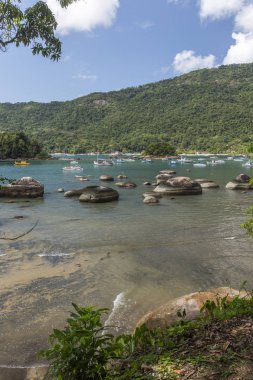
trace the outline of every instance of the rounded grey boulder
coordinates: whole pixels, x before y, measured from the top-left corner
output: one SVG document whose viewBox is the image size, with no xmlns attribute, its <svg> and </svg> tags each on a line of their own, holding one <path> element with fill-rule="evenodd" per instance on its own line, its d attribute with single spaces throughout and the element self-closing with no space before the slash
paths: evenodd
<svg viewBox="0 0 253 380">
<path fill-rule="evenodd" d="M 159 199 L 157 197 L 151 196 L 146 196 L 143 201 L 143 203 L 148 204 L 157 204 L 159 203 Z"/>
<path fill-rule="evenodd" d="M 156 192 L 169 195 L 197 195 L 202 193 L 202 189 L 200 185 L 200 184 L 193 180 L 188 177 L 175 177 L 166 181 L 166 183 L 162 183 L 157 186 L 154 190 Z"/>
<path fill-rule="evenodd" d="M 116 186 L 124 188 L 135 188 L 137 185 L 133 182 L 118 182 L 114 184 L 116 185 Z"/>
<path fill-rule="evenodd" d="M 86 188 L 85 188 L 82 193 L 78 200 L 81 202 L 86 202 L 97 203 L 108 202 L 118 200 L 119 196 L 119 193 L 114 189 L 108 187 L 100 186 L 90 186 Z"/>
<path fill-rule="evenodd" d="M 0 197 L 21 198 L 32 198 L 43 197 L 44 193 L 44 185 L 40 182 L 31 177 L 23 177 L 13 182 L 10 184 L 6 185 L 2 185 L 0 188 Z"/>
<path fill-rule="evenodd" d="M 252 190 L 253 188 L 253 186 L 250 182 L 251 177 L 245 174 L 240 174 L 233 180 L 227 183 L 226 188 L 226 189 L 233 190 Z"/>
<path fill-rule="evenodd" d="M 114 181 L 114 178 L 110 175 L 102 175 L 98 178 L 102 181 Z"/>
</svg>

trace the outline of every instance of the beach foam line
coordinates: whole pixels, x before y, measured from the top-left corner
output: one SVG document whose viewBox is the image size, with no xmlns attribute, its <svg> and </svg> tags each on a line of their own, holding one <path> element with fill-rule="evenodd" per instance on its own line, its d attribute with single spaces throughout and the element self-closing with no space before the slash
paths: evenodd
<svg viewBox="0 0 253 380">
<path fill-rule="evenodd" d="M 57 257 L 72 256 L 75 254 L 73 253 L 64 253 L 58 252 L 60 253 L 41 253 L 36 256 L 41 257 Z"/>
<path fill-rule="evenodd" d="M 125 292 L 120 292 L 116 297 L 113 302 L 113 307 L 111 312 L 109 316 L 105 322 L 104 326 L 109 326 L 111 322 L 114 318 L 117 313 L 118 313 L 121 308 L 125 306 Z"/>
</svg>

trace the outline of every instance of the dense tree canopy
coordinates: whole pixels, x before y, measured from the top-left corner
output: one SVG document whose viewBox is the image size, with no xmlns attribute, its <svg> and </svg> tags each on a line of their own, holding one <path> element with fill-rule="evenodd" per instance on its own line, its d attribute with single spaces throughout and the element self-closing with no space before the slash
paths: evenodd
<svg viewBox="0 0 253 380">
<path fill-rule="evenodd" d="M 41 151 L 40 146 L 36 140 L 30 139 L 23 133 L 0 133 L 0 159 L 13 158 L 13 159 L 20 158 L 33 158 L 38 155 Z"/>
<path fill-rule="evenodd" d="M 46 151 L 64 151 L 78 153 L 94 150 L 105 151 L 117 150 L 126 151 L 143 151 L 151 144 L 162 141 L 181 151 L 209 151 L 215 153 L 227 152 L 232 153 L 247 153 L 250 144 L 253 140 L 253 64 L 222 66 L 216 69 L 204 69 L 171 79 L 122 90 L 105 93 L 96 93 L 65 102 L 37 103 L 33 102 L 12 104 L 8 103 L 0 103 L 0 131 L 13 132 L 23 131 L 27 136 L 31 136 L 37 139 Z"/>
<path fill-rule="evenodd" d="M 30 7 L 22 11 L 22 0 L 0 0 L 0 50 L 4 52 L 10 44 L 15 44 L 17 47 L 22 44 L 25 46 L 31 46 L 33 54 L 40 54 L 53 60 L 58 60 L 61 55 L 61 42 L 55 35 L 57 23 L 53 14 L 47 5 L 44 1 L 39 1 Z M 59 0 L 60 4 L 65 7 L 74 0 Z"/>
<path fill-rule="evenodd" d="M 173 148 L 168 142 L 162 141 L 158 141 L 150 143 L 149 143 L 145 149 L 145 153 L 148 155 L 162 156 L 169 155 L 174 155 L 176 154 L 176 150 L 174 146 Z"/>
</svg>

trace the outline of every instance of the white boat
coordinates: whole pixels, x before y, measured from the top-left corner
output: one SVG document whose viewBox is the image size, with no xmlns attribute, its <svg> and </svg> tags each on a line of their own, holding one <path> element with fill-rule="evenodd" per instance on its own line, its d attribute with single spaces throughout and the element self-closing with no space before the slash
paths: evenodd
<svg viewBox="0 0 253 380">
<path fill-rule="evenodd" d="M 192 159 L 182 158 L 177 160 L 179 161 L 177 162 L 184 163 L 191 163 L 194 161 Z"/>
<path fill-rule="evenodd" d="M 113 165 L 113 161 L 111 160 L 107 160 L 103 158 L 99 158 L 99 153 L 97 153 L 97 159 L 93 161 L 93 162 L 95 166 L 109 166 Z"/>
<path fill-rule="evenodd" d="M 79 161 L 74 160 L 70 161 L 71 166 L 72 165 L 75 165 L 79 163 L 77 162 Z"/>
<path fill-rule="evenodd" d="M 77 166 L 69 166 L 63 167 L 63 169 L 61 170 L 66 171 L 83 171 L 83 168 L 79 166 L 75 165 Z"/>
<path fill-rule="evenodd" d="M 124 159 L 118 158 L 114 160 L 114 163 L 119 164 L 123 163 L 126 161 Z"/>
<path fill-rule="evenodd" d="M 151 159 L 142 159 L 142 161 L 140 162 L 145 163 L 151 163 L 154 161 Z"/>
<path fill-rule="evenodd" d="M 95 164 L 93 165 L 98 166 L 112 166 L 113 164 L 113 162 L 109 160 L 99 159 L 92 162 Z"/>
<path fill-rule="evenodd" d="M 206 167 L 206 164 L 204 163 L 194 163 L 193 166 L 198 167 Z"/>
</svg>

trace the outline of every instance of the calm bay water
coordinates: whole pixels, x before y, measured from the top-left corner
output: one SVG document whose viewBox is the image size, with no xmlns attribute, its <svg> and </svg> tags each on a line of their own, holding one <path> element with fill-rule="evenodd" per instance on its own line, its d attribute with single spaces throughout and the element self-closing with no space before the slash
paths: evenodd
<svg viewBox="0 0 253 380">
<path fill-rule="evenodd" d="M 46 193 L 43 200 L 20 201 L 7 204 L 5 199 L 0 200 L 1 211 L 0 228 L 2 237 L 14 237 L 30 229 L 38 219 L 38 224 L 32 232 L 15 241 L 0 240 L 0 312 L 1 328 L 0 365 L 24 365 L 36 362 L 35 352 L 46 345 L 48 335 L 54 327 L 62 327 L 71 309 L 71 302 L 110 308 L 109 323 L 115 325 L 116 331 L 131 331 L 139 318 L 146 312 L 175 297 L 191 292 L 222 286 L 240 287 L 245 280 L 249 289 L 253 288 L 252 268 L 253 263 L 252 240 L 239 225 L 245 220 L 244 212 L 253 202 L 253 192 L 244 193 L 226 190 L 224 185 L 240 173 L 251 173 L 250 169 L 242 168 L 242 163 L 229 161 L 218 166 L 194 167 L 190 164 L 178 164 L 174 167 L 178 174 L 195 178 L 210 178 L 219 183 L 220 189 L 206 190 L 199 196 L 164 197 L 157 206 L 143 205 L 142 192 L 149 190 L 142 182 L 153 181 L 159 170 L 171 168 L 167 162 L 159 161 L 149 164 L 131 162 L 109 167 L 94 167 L 91 158 L 79 161 L 84 170 L 81 174 L 90 176 L 90 182 L 79 182 L 73 173 L 64 173 L 61 168 L 68 163 L 61 161 L 32 162 L 29 167 L 18 167 L 1 163 L 1 175 L 11 178 L 31 176 L 44 183 Z M 102 204 L 80 204 L 77 199 L 68 199 L 56 190 L 61 187 L 67 190 L 100 183 L 98 179 L 101 174 L 110 174 L 114 176 L 125 174 L 138 185 L 136 189 L 119 189 L 120 201 Z M 103 185 L 114 187 L 113 183 Z"/>
</svg>

